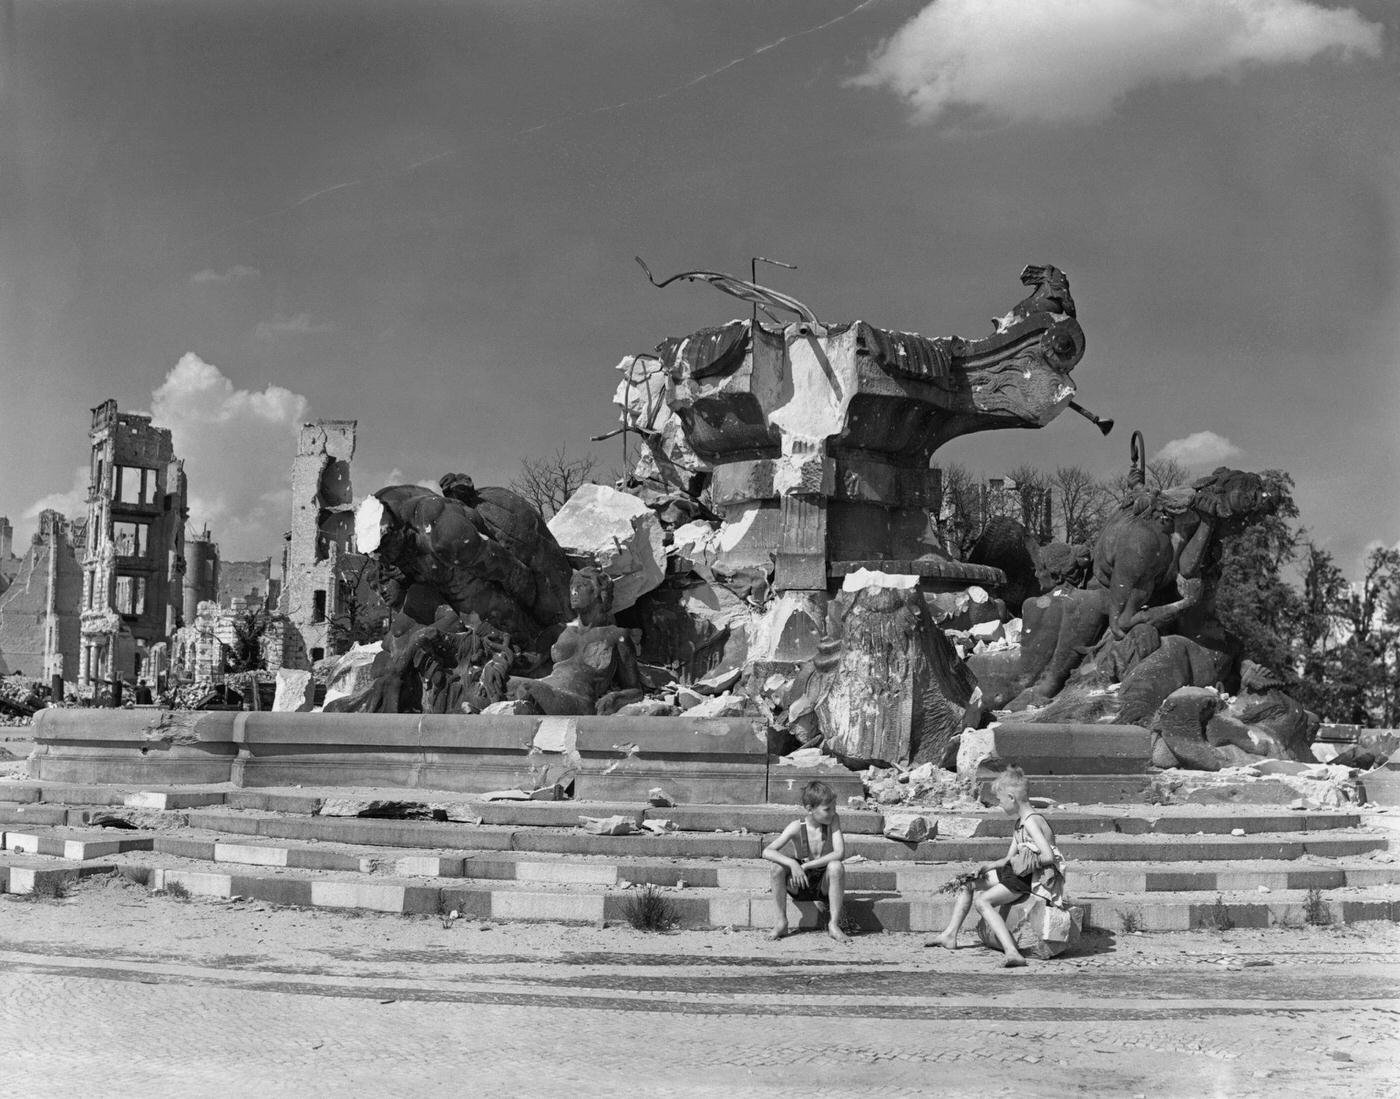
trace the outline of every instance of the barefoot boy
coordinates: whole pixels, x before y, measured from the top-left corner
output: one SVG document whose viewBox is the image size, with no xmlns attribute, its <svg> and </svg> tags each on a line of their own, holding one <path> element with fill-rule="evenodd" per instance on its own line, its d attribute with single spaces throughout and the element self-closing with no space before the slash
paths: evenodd
<svg viewBox="0 0 1400 1099">
<path fill-rule="evenodd" d="M 993 781 L 992 791 L 1001 809 L 1009 815 L 1016 815 L 1017 823 L 1006 857 L 977 867 L 975 883 L 964 887 L 957 897 L 951 919 L 942 933 L 927 941 L 925 945 L 956 949 L 957 936 L 971 908 L 975 907 L 1001 945 L 1005 956 L 1003 965 L 1009 969 L 1027 965 L 998 909 L 1030 894 L 1035 875 L 1042 868 L 1054 866 L 1053 835 L 1044 817 L 1034 811 L 1029 803 L 1027 779 L 1019 767 L 1010 766 Z"/>
<path fill-rule="evenodd" d="M 836 809 L 836 792 L 824 782 L 812 781 L 803 789 L 803 804 L 807 811 L 805 818 L 792 823 L 763 850 L 763 859 L 775 864 L 771 876 L 776 918 L 770 938 L 776 940 L 788 934 L 787 900 L 825 902 L 828 906 L 828 934 L 839 942 L 849 938 L 840 927 L 844 896 L 844 838 Z M 793 856 L 785 855 L 782 850 L 791 843 Z"/>
</svg>

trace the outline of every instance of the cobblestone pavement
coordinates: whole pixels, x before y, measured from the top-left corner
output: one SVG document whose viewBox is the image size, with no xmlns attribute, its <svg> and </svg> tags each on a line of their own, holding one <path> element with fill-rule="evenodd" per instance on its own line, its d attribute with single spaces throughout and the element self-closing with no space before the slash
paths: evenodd
<svg viewBox="0 0 1400 1099">
<path fill-rule="evenodd" d="M 444 928 L 438 919 L 340 914 L 213 902 L 180 904 L 113 884 L 89 886 L 60 903 L 0 898 L 0 1079 L 14 1096 L 405 1095 L 425 1088 L 469 1095 L 778 1095 L 1400 1095 L 1400 965 L 1394 961 L 1400 936 L 1392 926 L 1091 937 L 1080 955 L 1008 973 L 984 950 L 928 951 L 912 935 L 867 936 L 843 948 L 811 933 L 767 945 L 756 932 L 646 935 L 630 930 L 465 923 Z"/>
</svg>

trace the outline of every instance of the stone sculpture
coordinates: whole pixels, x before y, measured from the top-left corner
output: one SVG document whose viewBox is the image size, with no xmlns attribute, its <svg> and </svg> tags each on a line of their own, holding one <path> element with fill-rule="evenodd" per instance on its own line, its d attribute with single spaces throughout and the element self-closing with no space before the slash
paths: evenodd
<svg viewBox="0 0 1400 1099">
<path fill-rule="evenodd" d="M 526 704 L 517 711 L 562 716 L 614 712 L 621 706 L 641 699 L 643 690 L 634 647 L 629 632 L 616 625 L 612 613 L 613 580 L 599 568 L 588 567 L 575 572 L 570 587 L 570 606 L 577 616 L 567 624 L 551 648 L 552 670 L 541 679 L 513 677 L 506 686 L 509 697 Z"/>
<path fill-rule="evenodd" d="M 568 607 L 569 562 L 537 511 L 518 494 L 502 488 L 476 488 L 469 476 L 449 473 L 440 479 L 441 495 L 417 485 L 390 486 L 371 495 L 357 509 L 356 531 L 359 548 L 377 560 L 381 595 L 392 612 L 390 628 L 373 666 L 370 686 L 327 706 L 327 710 L 351 712 L 477 712 L 505 698 L 505 682 L 513 665 L 537 666 L 540 652 L 558 636 Z"/>
<path fill-rule="evenodd" d="M 798 318 L 786 324 L 741 320 L 662 341 L 652 355 L 627 357 L 620 366 L 625 377 L 615 397 L 625 428 L 638 432 L 647 449 L 635 479 L 695 493 L 708 486 L 711 505 L 724 522 L 713 567 L 731 578 L 773 569 L 775 590 L 827 591 L 831 580 L 863 566 L 909 575 L 945 576 L 954 562 L 919 563 L 928 554 L 928 509 L 938 501 L 938 474 L 929 468 L 932 452 L 950 439 L 983 430 L 1044 427 L 1066 408 L 1076 393 L 1070 374 L 1085 350 L 1066 275 L 1054 267 L 1031 265 L 1020 280 L 1034 291 L 994 323 L 994 332 L 984 338 L 933 337 L 877 327 L 862 321 L 827 324 L 801 303 L 759 286 L 708 271 L 684 274 L 764 307 L 789 311 Z M 960 581 L 979 569 L 951 568 Z"/>
<path fill-rule="evenodd" d="M 1088 665 L 1112 682 L 1125 682 L 1119 696 L 1127 700 L 1127 712 L 1118 717 L 1131 723 L 1144 719 L 1175 686 L 1213 684 L 1237 657 L 1214 616 L 1214 589 L 1218 580 L 1220 539 L 1268 511 L 1274 503 L 1259 475 L 1221 467 L 1190 485 L 1159 491 L 1146 487 L 1141 435 L 1134 433 L 1133 488 L 1095 541 L 1088 587 L 1076 589 L 1063 584 L 1024 605 L 1019 679 L 1027 685 L 1008 707 L 1017 710 L 1046 705 L 1059 694 L 1088 653 Z"/>
<path fill-rule="evenodd" d="M 504 488 L 476 488 L 469 477 L 450 473 L 441 479 L 442 496 L 418 485 L 401 485 L 380 489 L 362 503 L 357 511 L 356 536 L 360 551 L 375 556 L 383 576 L 428 589 L 426 593 L 403 599 L 420 625 L 432 625 L 438 604 L 446 604 L 468 624 L 485 623 L 509 635 L 514 645 L 527 650 L 550 644 L 568 609 L 569 563 L 537 511 L 519 495 Z"/>
</svg>

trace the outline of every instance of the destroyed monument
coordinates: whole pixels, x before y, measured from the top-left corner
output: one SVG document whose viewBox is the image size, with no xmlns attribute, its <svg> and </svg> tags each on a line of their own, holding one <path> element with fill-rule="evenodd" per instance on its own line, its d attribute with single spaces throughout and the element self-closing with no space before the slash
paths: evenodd
<svg viewBox="0 0 1400 1099">
<path fill-rule="evenodd" d="M 606 696 L 608 712 L 658 714 L 657 707 L 637 700 L 618 707 L 613 688 L 632 692 L 722 677 L 737 689 L 731 713 L 760 716 L 769 677 L 802 683 L 776 703 L 782 726 L 797 708 L 814 716 L 799 735 L 854 764 L 875 760 L 944 760 L 965 725 L 977 721 L 976 684 L 928 614 L 926 596 L 1002 579 L 999 570 L 953 561 L 927 543 L 928 511 L 938 507 L 938 483 L 929 458 L 947 440 L 976 431 L 1044 426 L 1073 402 L 1072 370 L 1085 348 L 1067 278 L 1053 266 L 1029 266 L 1020 279 L 1031 291 L 980 339 L 930 338 L 855 322 L 824 324 L 807 306 L 755 284 L 704 271 L 676 277 L 706 281 L 765 310 L 790 311 L 793 322 L 740 321 L 661 342 L 655 353 L 624 358 L 618 397 L 624 429 L 638 433 L 646 449 L 631 482 L 636 524 L 666 526 L 673 546 L 670 595 L 689 587 L 745 594 L 722 639 L 667 645 L 679 633 L 702 634 L 712 623 L 673 630 L 653 628 L 664 615 L 643 590 L 627 610 L 641 637 L 644 671 L 631 675 L 628 654 L 606 657 L 611 678 L 567 708 L 549 692 L 522 688 L 532 674 L 549 680 L 546 650 L 560 630 L 563 556 L 551 531 L 564 532 L 600 492 L 581 493 L 542 531 L 527 530 L 505 489 L 476 489 L 460 475 L 443 478 L 443 497 L 407 485 L 380 490 L 359 506 L 358 545 L 378 558 L 383 575 L 406 581 L 397 593 L 399 617 L 379 672 L 380 685 L 352 706 L 394 706 L 407 668 L 430 669 L 424 683 L 454 663 L 451 637 L 503 633 L 517 653 L 518 675 L 489 702 L 517 713 L 588 712 Z M 633 581 L 636 553 L 610 558 L 614 585 Z M 578 562 L 607 543 L 566 546 Z"/>
<path fill-rule="evenodd" d="M 236 728 L 213 716 L 111 729 L 115 758 L 142 744 L 129 772 L 151 779 L 164 761 L 147 753 L 152 742 L 166 746 L 172 781 L 387 783 L 464 790 L 570 783 L 577 798 L 632 795 L 660 774 L 688 801 L 793 800 L 810 768 L 770 766 L 794 746 L 814 747 L 850 768 L 881 764 L 952 766 L 965 732 L 1010 709 L 1021 711 L 1019 729 L 1044 723 L 1044 755 L 1052 757 L 1062 728 L 1128 732 L 1145 767 L 1149 727 L 1159 765 L 1219 766 L 1218 742 L 1252 754 L 1296 754 L 1308 730 L 1266 735 L 1268 722 L 1306 720 L 1257 673 L 1252 710 L 1226 715 L 1191 706 L 1179 693 L 1237 680 L 1241 664 L 1211 613 L 1221 536 L 1268 505 L 1268 490 L 1255 475 L 1224 469 L 1184 491 L 1162 494 L 1139 484 L 1093 549 L 1052 545 L 1033 554 L 1047 594 L 1026 599 L 1024 643 L 964 660 L 939 625 L 946 602 L 982 587 L 1011 592 L 992 539 L 976 563 L 953 560 L 928 532 L 942 488 L 930 461 L 941 444 L 970 432 L 1046 426 L 1068 407 L 1107 429 L 1112 426 L 1077 405 L 1071 373 L 1086 347 L 1066 275 L 1054 267 L 1029 265 L 1020 276 L 1030 291 L 980 338 L 930 337 L 853 322 L 829 323 L 786 294 L 720 273 L 695 271 L 669 278 L 705 282 L 754 306 L 754 317 L 663 340 L 651 353 L 625 356 L 616 397 L 623 431 L 639 436 L 643 454 L 622 489 L 586 485 L 547 523 L 520 495 L 449 472 L 437 492 L 414 485 L 386 486 L 354 506 L 348 485 L 353 423 L 300 441 L 295 489 L 309 561 L 287 567 L 284 595 L 320 627 L 328 615 L 334 559 L 354 548 L 374 559 L 381 596 L 394 613 L 388 635 L 362 678 L 318 713 L 247 714 Z M 74 782 L 87 772 L 68 719 L 55 715 L 34 756 L 39 772 Z"/>
</svg>

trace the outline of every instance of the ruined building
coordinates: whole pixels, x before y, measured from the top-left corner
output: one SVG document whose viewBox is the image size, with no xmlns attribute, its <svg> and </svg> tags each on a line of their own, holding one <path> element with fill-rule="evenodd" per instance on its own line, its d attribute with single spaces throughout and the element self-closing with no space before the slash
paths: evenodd
<svg viewBox="0 0 1400 1099">
<path fill-rule="evenodd" d="M 354 503 L 351 486 L 350 465 L 355 449 L 356 420 L 321 420 L 301 426 L 292 477 L 293 515 L 282 562 L 284 579 L 279 609 L 288 619 L 291 634 L 300 636 L 301 655 L 289 648 L 284 655 L 285 664 L 296 667 L 302 660 L 313 663 L 343 648 L 334 638 L 330 622 L 340 611 L 340 558 L 354 551 Z"/>
<path fill-rule="evenodd" d="M 33 679 L 48 679 L 55 674 L 73 676 L 77 670 L 80 647 L 79 613 L 85 581 L 73 546 L 83 540 L 82 524 L 71 524 L 57 511 L 46 510 L 39 515 L 39 526 L 27 553 L 19 560 L 12 581 L 0 596 L 0 675 L 22 673 Z M 8 542 L 0 548 L 8 556 L 9 549 Z"/>
<path fill-rule="evenodd" d="M 15 556 L 13 552 L 13 527 L 8 517 L 0 516 L 0 594 L 3 594 L 19 571 L 21 559 Z"/>
<path fill-rule="evenodd" d="M 221 561 L 217 591 L 217 602 L 224 607 L 231 607 L 235 600 L 243 600 L 247 606 L 255 608 L 275 608 L 280 602 L 281 582 L 272 575 L 272 558 L 266 558 L 255 561 Z"/>
<path fill-rule="evenodd" d="M 164 641 L 176 630 L 184 608 L 185 545 L 184 526 L 187 516 L 187 485 L 182 462 L 174 456 L 170 430 L 152 426 L 150 416 L 119 412 L 115 400 L 107 400 L 93 410 L 86 547 L 82 559 L 84 574 L 81 621 L 82 648 L 79 660 L 79 683 L 84 685 L 143 676 L 152 646 Z"/>
<path fill-rule="evenodd" d="M 183 625 L 190 625 L 196 620 L 199 603 L 218 599 L 224 567 L 220 560 L 218 545 L 213 539 L 206 526 L 205 531 L 190 534 L 185 544 L 186 568 L 183 585 L 182 608 Z"/>
</svg>

